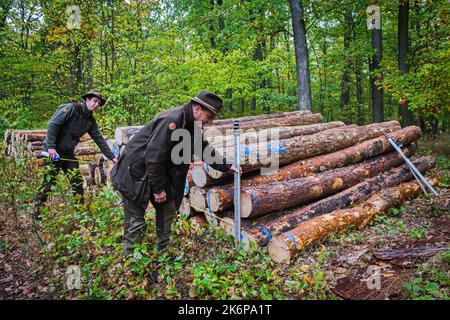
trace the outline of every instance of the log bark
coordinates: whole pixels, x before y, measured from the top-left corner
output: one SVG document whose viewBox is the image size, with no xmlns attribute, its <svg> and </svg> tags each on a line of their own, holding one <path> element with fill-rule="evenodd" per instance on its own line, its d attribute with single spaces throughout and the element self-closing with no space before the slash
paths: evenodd
<svg viewBox="0 0 450 320">
<path fill-rule="evenodd" d="M 244 173 L 263 168 L 269 168 L 272 164 L 277 170 L 276 165 L 286 165 L 304 159 L 324 154 L 327 154 L 353 146 L 361 142 L 381 136 L 383 130 L 387 132 L 397 131 L 401 129 L 400 125 L 398 121 L 391 121 L 387 122 L 371 124 L 366 126 L 327 130 L 314 134 L 306 136 L 301 136 L 279 141 L 241 147 L 241 153 L 240 162 Z M 234 152 L 230 149 L 222 150 L 218 149 L 219 152 L 232 159 Z"/>
<path fill-rule="evenodd" d="M 292 209 L 288 211 L 280 213 L 276 216 L 271 215 L 264 217 L 266 220 L 259 218 L 254 220 L 255 225 L 245 231 L 248 235 L 246 241 L 253 242 L 258 245 L 265 246 L 271 238 L 294 228 L 301 223 L 309 220 L 321 215 L 329 213 L 335 210 L 351 206 L 367 199 L 372 193 L 377 192 L 385 188 L 394 186 L 414 178 L 406 164 L 401 166 L 387 171 L 373 178 L 369 179 L 339 193 L 303 207 Z M 423 173 L 431 168 L 436 164 L 432 157 L 422 157 L 422 158 L 411 160 L 421 173 Z"/>
<path fill-rule="evenodd" d="M 76 158 L 81 161 L 94 162 L 98 162 L 98 157 L 102 155 L 100 154 L 93 154 L 91 155 L 78 155 Z"/>
<path fill-rule="evenodd" d="M 214 212 L 218 212 L 223 211 L 232 207 L 233 207 L 234 195 L 234 185 L 224 185 L 226 186 L 221 186 L 209 189 L 208 192 L 208 198 L 209 202 L 208 207 Z"/>
<path fill-rule="evenodd" d="M 280 168 L 274 175 L 259 175 L 242 179 L 241 186 L 245 188 L 250 186 L 266 184 L 304 177 L 310 174 L 322 172 L 328 170 L 345 166 L 363 161 L 392 150 L 393 149 L 389 142 L 383 136 L 362 142 L 354 146 L 328 154 L 318 156 L 308 159 L 298 161 Z M 210 188 L 211 209 L 215 212 L 225 210 L 232 206 L 234 193 L 232 184 L 218 188 L 219 190 L 215 188 Z M 407 145 L 418 140 L 422 134 L 420 128 L 416 126 L 411 126 L 391 133 L 390 135 L 403 145 Z M 213 178 L 202 180 L 206 181 L 205 186 L 215 183 Z M 223 192 L 224 188 L 228 192 Z"/>
<path fill-rule="evenodd" d="M 373 251 L 372 252 L 377 259 L 382 260 L 389 260 L 409 258 L 416 258 L 432 256 L 445 251 L 449 250 L 448 246 L 433 247 L 427 246 L 421 246 L 423 247 L 402 248 L 398 248 L 394 249 Z"/>
<path fill-rule="evenodd" d="M 422 192 L 420 187 L 417 182 L 407 182 L 395 187 L 388 188 L 372 196 L 367 200 L 353 208 L 337 210 L 331 213 L 314 218 L 299 225 L 288 232 L 273 238 L 269 243 L 268 248 L 269 254 L 274 261 L 278 262 L 289 263 L 294 256 L 299 253 L 301 249 L 317 241 L 331 233 L 336 232 L 349 227 L 361 227 L 366 225 L 375 215 L 379 215 L 385 212 L 391 208 L 399 205 L 408 199 L 417 196 Z M 430 182 L 435 185 L 438 179 L 435 179 Z"/>
<path fill-rule="evenodd" d="M 303 110 L 301 111 L 282 112 L 278 113 L 266 114 L 261 115 L 251 116 L 237 118 L 241 123 L 246 122 L 252 121 L 256 121 L 268 119 L 281 118 L 294 115 L 300 116 L 308 114 L 311 114 L 311 111 L 307 110 Z M 222 119 L 220 120 L 214 120 L 212 125 L 204 126 L 206 127 L 217 126 L 229 124 L 232 124 L 234 119 Z"/>
<path fill-rule="evenodd" d="M 76 156 L 79 155 L 95 155 L 99 154 L 99 151 L 97 147 L 93 145 L 77 145 L 74 152 Z"/>
<path fill-rule="evenodd" d="M 28 133 L 24 135 L 24 140 L 28 142 L 35 142 L 39 141 L 43 142 L 46 137 L 46 132 L 44 133 Z"/>
<path fill-rule="evenodd" d="M 281 140 L 288 139 L 293 137 L 313 134 L 322 131 L 334 128 L 341 128 L 346 126 L 342 121 L 333 121 L 335 122 L 319 123 L 310 125 L 283 127 L 270 128 L 257 131 L 253 130 L 246 132 L 240 132 L 240 144 L 251 144 L 274 140 Z M 233 146 L 234 136 L 232 135 L 214 135 L 207 138 L 209 144 L 215 148 L 225 148 Z M 350 127 L 355 125 L 350 125 Z"/>
<path fill-rule="evenodd" d="M 282 210 L 318 199 L 327 196 L 331 195 L 348 188 L 368 178 L 372 177 L 403 163 L 404 161 L 400 154 L 395 151 L 378 156 L 362 163 L 332 170 L 316 175 L 253 187 L 248 187 L 243 190 L 241 194 L 241 216 L 244 218 L 261 216 L 268 213 Z M 410 146 L 403 148 L 404 155 L 409 155 L 415 150 Z"/>
<path fill-rule="evenodd" d="M 26 148 L 28 152 L 32 153 L 34 151 L 42 151 L 43 147 L 43 142 L 39 141 L 33 141 L 35 142 L 31 142 L 27 143 L 27 147 Z"/>
<path fill-rule="evenodd" d="M 252 129 L 256 130 L 260 130 L 268 128 L 290 126 L 296 126 L 305 125 L 323 122 L 323 116 L 320 114 L 303 114 L 299 115 L 290 115 L 283 117 L 279 118 L 265 119 L 258 121 L 251 121 L 245 122 L 240 124 L 240 129 L 244 131 L 250 130 Z M 231 135 L 233 132 L 233 126 L 231 122 L 230 124 L 220 125 L 216 125 L 209 128 L 204 133 L 204 137 L 209 137 L 215 135 L 219 132 L 223 135 L 227 134 Z"/>
<path fill-rule="evenodd" d="M 114 165 L 114 164 L 111 160 L 107 160 L 103 162 L 103 172 L 104 170 L 106 184 L 107 186 L 111 186 L 111 181 L 110 172 Z"/>
<path fill-rule="evenodd" d="M 184 196 L 188 196 L 189 194 L 190 188 L 195 185 L 194 184 L 192 176 L 192 170 L 191 168 L 188 172 L 185 183 L 184 194 Z"/>
</svg>

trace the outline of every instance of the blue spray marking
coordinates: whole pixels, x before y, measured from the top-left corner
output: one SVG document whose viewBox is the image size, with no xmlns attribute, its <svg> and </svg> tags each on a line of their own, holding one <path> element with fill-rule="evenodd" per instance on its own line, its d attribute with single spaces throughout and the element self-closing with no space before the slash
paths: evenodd
<svg viewBox="0 0 450 320">
<path fill-rule="evenodd" d="M 272 238 L 272 237 L 269 230 L 265 227 L 264 227 L 257 225 L 259 226 L 255 226 L 255 228 L 259 229 L 264 233 L 268 240 L 271 240 Z"/>
<path fill-rule="evenodd" d="M 234 190 L 227 186 L 223 186 L 223 190 L 224 190 L 231 196 L 229 197 L 234 197 Z"/>
<path fill-rule="evenodd" d="M 189 191 L 189 184 L 187 180 L 185 182 L 184 194 L 187 194 Z"/>
<path fill-rule="evenodd" d="M 294 246 L 297 250 L 299 250 L 297 242 L 294 236 L 289 233 L 286 233 L 286 236 L 293 242 Z"/>
<path fill-rule="evenodd" d="M 210 219 L 211 217 L 212 224 L 215 224 L 214 214 L 213 216 L 210 203 L 210 191 L 212 190 L 208 190 L 207 193 L 207 203 Z"/>
<path fill-rule="evenodd" d="M 250 191 L 248 191 L 250 194 L 252 198 L 252 202 L 256 208 L 256 211 L 253 212 L 258 213 L 260 209 L 258 200 L 257 199 L 255 195 Z"/>
<path fill-rule="evenodd" d="M 275 143 L 269 142 L 267 146 L 267 148 L 271 153 L 275 153 L 282 154 L 287 152 L 286 148 L 285 147 L 284 143 Z"/>
</svg>

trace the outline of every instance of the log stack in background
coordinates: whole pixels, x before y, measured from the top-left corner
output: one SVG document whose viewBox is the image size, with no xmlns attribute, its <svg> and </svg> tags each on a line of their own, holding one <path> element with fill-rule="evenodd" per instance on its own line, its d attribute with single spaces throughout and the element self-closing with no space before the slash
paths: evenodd
<svg viewBox="0 0 450 320">
<path fill-rule="evenodd" d="M 406 199 L 419 193 L 413 182 L 407 182 L 414 178 L 401 157 L 383 136 L 383 131 L 388 133 L 404 146 L 402 151 L 409 157 L 414 155 L 416 144 L 422 133 L 419 127 L 412 126 L 402 129 L 397 121 L 370 124 L 365 126 L 349 125 L 339 122 L 322 123 L 322 116 L 306 112 L 282 113 L 267 117 L 263 116 L 247 117 L 241 121 L 240 151 L 243 174 L 241 181 L 241 221 L 243 241 L 248 249 L 251 242 L 259 246 L 268 246 L 271 257 L 276 261 L 287 262 L 305 246 L 337 230 L 360 223 L 362 208 L 374 202 L 386 193 L 385 189 L 396 195 L 393 199 L 384 201 L 383 205 L 371 210 L 365 221 L 389 207 L 400 204 Z M 203 163 L 190 169 L 189 194 L 183 201 L 183 212 L 192 216 L 192 210 L 203 215 L 209 223 L 220 225 L 230 236 L 234 234 L 233 204 L 234 190 L 232 175 L 222 173 Z M 215 149 L 229 158 L 233 157 L 232 120 L 220 120 L 205 128 L 206 138 Z M 270 155 L 267 150 L 277 152 L 280 168 L 271 174 L 262 175 L 260 170 L 268 166 Z M 436 164 L 432 157 L 412 158 L 413 162 L 423 174 Z M 302 230 L 308 230 L 308 235 L 303 234 Z M 262 137 L 268 141 L 260 143 Z M 334 218 L 327 224 L 329 216 Z M 347 209 L 357 205 L 355 210 Z"/>
<path fill-rule="evenodd" d="M 113 163 L 106 158 L 101 152 L 98 147 L 87 133 L 81 137 L 79 142 L 75 149 L 75 156 L 80 162 L 80 171 L 84 179 L 84 186 L 91 185 L 95 185 L 110 184 L 109 173 L 112 167 Z M 9 157 L 15 159 L 19 157 L 27 157 L 32 159 L 36 159 L 38 166 L 43 166 L 46 160 L 40 156 L 43 149 L 43 143 L 47 133 L 46 129 L 40 130 L 17 130 L 13 129 L 5 131 L 4 136 L 5 154 Z M 116 146 L 115 141 L 104 137 L 107 143 L 112 150 Z"/>
</svg>

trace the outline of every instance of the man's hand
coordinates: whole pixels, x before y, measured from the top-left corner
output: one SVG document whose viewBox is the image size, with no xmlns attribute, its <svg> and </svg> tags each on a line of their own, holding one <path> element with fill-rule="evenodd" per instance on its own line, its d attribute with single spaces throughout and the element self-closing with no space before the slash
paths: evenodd
<svg viewBox="0 0 450 320">
<path fill-rule="evenodd" d="M 166 195 L 165 191 L 163 191 L 157 194 L 154 194 L 155 199 L 156 203 L 162 203 L 166 201 Z"/>
<path fill-rule="evenodd" d="M 54 149 L 48 149 L 48 153 L 51 160 L 52 160 L 57 156 L 59 156 L 56 150 Z"/>
<path fill-rule="evenodd" d="M 231 166 L 229 170 L 229 172 L 235 174 L 233 173 L 238 173 L 238 171 L 241 175 L 242 173 L 242 167 L 239 167 L 239 169 L 234 166 Z"/>
<path fill-rule="evenodd" d="M 117 158 L 113 158 L 111 161 L 115 164 L 117 164 L 117 160 L 118 162 Z"/>
</svg>

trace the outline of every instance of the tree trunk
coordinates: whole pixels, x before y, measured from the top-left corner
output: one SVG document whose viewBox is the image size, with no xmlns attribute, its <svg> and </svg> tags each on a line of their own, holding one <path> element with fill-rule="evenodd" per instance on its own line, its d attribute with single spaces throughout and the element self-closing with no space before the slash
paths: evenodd
<svg viewBox="0 0 450 320">
<path fill-rule="evenodd" d="M 247 236 L 247 241 L 250 241 L 261 246 L 265 246 L 271 238 L 288 231 L 294 228 L 301 223 L 335 210 L 345 208 L 356 204 L 367 199 L 372 193 L 377 192 L 385 188 L 394 186 L 414 178 L 410 170 L 406 165 L 392 169 L 372 178 L 358 184 L 341 192 L 306 206 L 287 211 L 281 216 L 270 219 L 272 215 L 256 219 L 254 224 L 259 225 L 258 227 L 253 227 L 246 230 Z M 423 157 L 412 161 L 421 173 L 423 173 L 433 167 L 436 161 L 431 157 Z M 260 223 L 259 220 L 266 218 L 266 221 Z"/>
<path fill-rule="evenodd" d="M 398 31 L 398 66 L 400 75 L 406 75 L 408 72 L 408 68 L 407 59 L 409 52 L 409 0 L 399 0 Z M 404 96 L 399 104 L 399 113 L 400 121 L 403 127 L 404 127 L 414 124 L 414 119 L 412 111 L 408 109 L 408 100 Z"/>
<path fill-rule="evenodd" d="M 350 100 L 350 78 L 351 60 L 349 56 L 350 54 L 351 30 L 351 23 L 353 20 L 351 8 L 347 8 L 344 14 L 343 31 L 344 32 L 343 39 L 344 63 L 344 67 L 343 72 L 341 77 L 341 81 L 340 108 L 342 112 L 348 107 Z"/>
<path fill-rule="evenodd" d="M 448 246 L 433 247 L 427 246 L 421 246 L 423 247 L 403 248 L 399 248 L 386 250 L 372 251 L 373 255 L 379 260 L 389 260 L 409 258 L 414 258 L 427 257 L 435 255 L 448 250 Z"/>
<path fill-rule="evenodd" d="M 325 154 L 301 161 L 295 162 L 281 168 L 273 175 L 258 175 L 254 177 L 246 178 L 242 178 L 241 185 L 243 188 L 257 185 L 261 185 L 304 177 L 312 173 L 317 173 L 332 169 L 338 168 L 363 161 L 392 150 L 393 149 L 389 142 L 383 137 L 378 137 L 344 149 L 329 154 Z M 214 212 L 229 209 L 233 204 L 233 185 L 228 185 L 209 189 L 211 203 L 210 208 Z M 391 133 L 391 136 L 404 146 L 412 143 L 420 138 L 421 134 L 420 127 L 413 126 Z"/>
<path fill-rule="evenodd" d="M 365 122 L 364 117 L 363 106 L 364 108 L 364 97 L 362 79 L 362 69 L 361 62 L 358 57 L 357 59 L 356 57 L 355 68 L 356 88 L 357 110 L 357 124 L 360 125 L 364 125 Z"/>
<path fill-rule="evenodd" d="M 417 182 L 407 182 L 395 187 L 388 188 L 372 196 L 364 202 L 353 208 L 346 209 L 342 209 L 314 218 L 299 225 L 295 228 L 286 233 L 276 237 L 271 240 L 268 246 L 269 254 L 274 261 L 287 263 L 306 246 L 334 232 L 350 227 L 361 227 L 367 224 L 375 215 L 379 215 L 385 212 L 391 208 L 399 205 L 408 199 L 415 197 L 421 193 L 421 189 Z M 436 179 L 431 182 L 436 185 Z"/>
<path fill-rule="evenodd" d="M 372 107 L 372 116 L 373 122 L 384 122 L 384 104 L 383 100 L 384 94 L 382 88 L 378 88 L 375 82 L 381 82 L 383 78 L 371 75 L 370 80 Z M 378 70 L 382 59 L 382 30 L 380 26 L 380 29 L 372 29 L 372 47 L 375 51 L 375 52 L 371 60 L 370 69 L 371 72 L 374 72 Z"/>
<path fill-rule="evenodd" d="M 298 101 L 297 106 L 299 110 L 311 110 L 312 104 L 310 81 L 310 75 L 307 42 L 302 0 L 289 0 L 291 11 L 292 24 L 294 37 L 294 44 L 296 61 L 297 71 L 297 89 Z"/>
<path fill-rule="evenodd" d="M 281 182 L 258 186 L 245 188 L 241 194 L 241 217 L 246 218 L 255 217 L 282 210 L 310 202 L 317 199 L 329 196 L 361 182 L 365 179 L 372 177 L 403 163 L 404 161 L 400 154 L 394 151 L 387 154 L 381 155 L 359 164 L 337 169 L 331 170 L 315 176 L 310 176 L 303 178 L 288 180 Z M 410 147 L 405 147 L 404 151 L 408 156 L 414 150 Z"/>
</svg>

